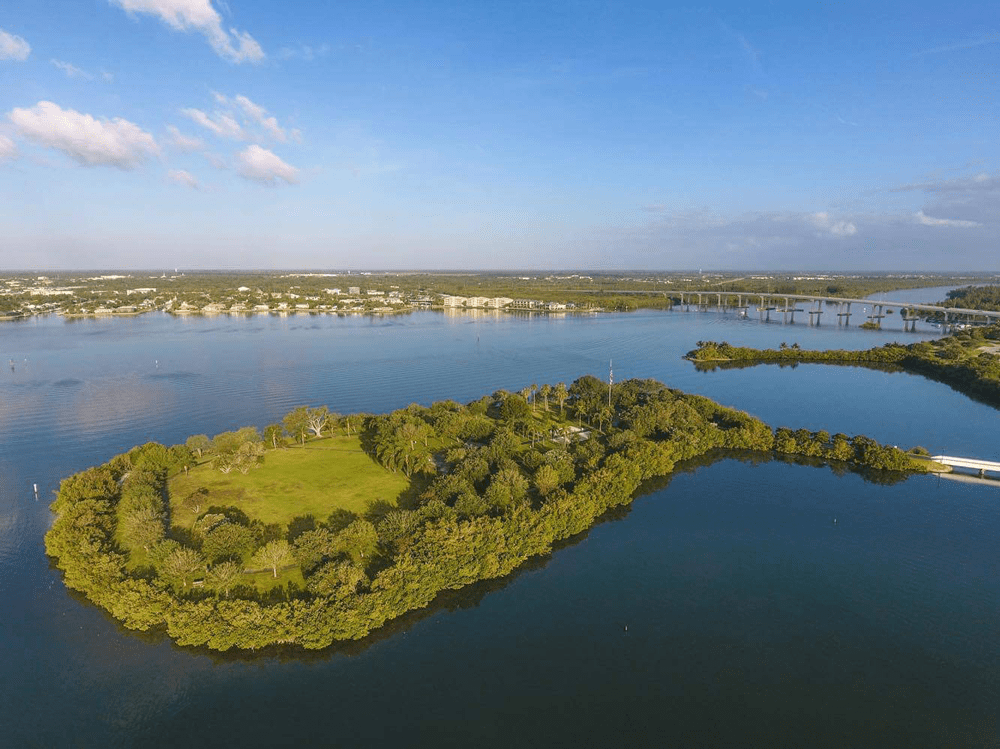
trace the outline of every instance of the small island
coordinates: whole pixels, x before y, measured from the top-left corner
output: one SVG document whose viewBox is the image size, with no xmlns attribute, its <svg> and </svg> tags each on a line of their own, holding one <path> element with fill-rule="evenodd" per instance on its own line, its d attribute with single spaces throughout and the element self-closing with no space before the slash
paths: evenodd
<svg viewBox="0 0 1000 749">
<path fill-rule="evenodd" d="M 428 606 L 442 592 L 510 574 L 532 557 L 550 553 L 556 543 L 587 530 L 611 509 L 632 502 L 648 479 L 671 474 L 678 462 L 727 450 L 811 457 L 837 466 L 869 469 L 876 480 L 893 481 L 929 470 L 928 462 L 865 437 L 772 428 L 749 415 L 650 380 L 629 380 L 613 386 L 587 375 L 571 384 L 531 386 L 518 393 L 501 391 L 464 405 L 451 401 L 412 406 L 387 414 L 338 416 L 324 408 L 297 407 L 278 424 L 188 439 L 184 445 L 145 444 L 64 480 L 52 508 L 57 517 L 46 537 L 46 548 L 64 574 L 64 581 L 130 629 L 163 631 L 180 645 L 252 650 L 283 644 L 312 650 L 363 637 L 408 612 Z"/>
</svg>

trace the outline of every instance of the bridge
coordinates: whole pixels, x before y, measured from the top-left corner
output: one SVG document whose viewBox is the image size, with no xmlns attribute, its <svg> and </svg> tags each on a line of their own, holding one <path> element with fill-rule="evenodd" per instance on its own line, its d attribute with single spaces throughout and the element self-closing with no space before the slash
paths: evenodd
<svg viewBox="0 0 1000 749">
<path fill-rule="evenodd" d="M 575 290 L 580 292 L 621 294 L 662 295 L 679 299 L 681 305 L 708 306 L 714 304 L 720 308 L 730 307 L 746 311 L 753 302 L 757 302 L 757 310 L 762 320 L 770 320 L 771 313 L 780 313 L 784 319 L 794 323 L 794 313 L 808 312 L 810 324 L 819 324 L 824 305 L 836 305 L 838 324 L 848 325 L 850 321 L 852 305 L 862 305 L 867 321 L 880 324 L 887 310 L 898 309 L 906 330 L 915 329 L 917 320 L 924 314 L 943 315 L 945 329 L 963 322 L 988 324 L 1000 321 L 1000 311 L 947 307 L 930 304 L 921 304 L 817 295 L 762 292 L 741 292 L 713 290 L 624 290 L 620 291 L 603 289 L 599 290 Z M 814 309 L 804 309 L 796 305 L 803 302 L 814 305 Z M 869 306 L 872 310 L 871 314 L 866 313 Z"/>
<path fill-rule="evenodd" d="M 987 471 L 1000 472 L 1000 462 L 988 461 L 975 459 L 940 455 L 938 456 L 932 456 L 930 460 L 953 467 L 972 469 L 978 471 L 980 477 L 984 477 Z"/>
</svg>

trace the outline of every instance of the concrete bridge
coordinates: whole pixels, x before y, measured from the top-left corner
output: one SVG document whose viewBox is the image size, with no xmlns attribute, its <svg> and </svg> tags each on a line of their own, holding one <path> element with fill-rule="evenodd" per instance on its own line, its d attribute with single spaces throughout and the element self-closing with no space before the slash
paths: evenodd
<svg viewBox="0 0 1000 749">
<path fill-rule="evenodd" d="M 940 455 L 929 458 L 936 462 L 953 467 L 972 469 L 978 471 L 979 477 L 984 477 L 987 471 L 996 472 L 1000 473 L 1000 462 L 988 461 L 976 459 Z"/>
<path fill-rule="evenodd" d="M 745 314 L 752 303 L 756 303 L 758 312 L 762 320 L 770 320 L 771 313 L 781 314 L 784 321 L 794 322 L 795 313 L 808 313 L 810 324 L 818 325 L 825 306 L 835 306 L 838 324 L 848 325 L 852 314 L 852 306 L 861 305 L 867 321 L 880 324 L 887 310 L 898 310 L 906 330 L 915 329 L 917 320 L 928 314 L 939 314 L 943 316 L 945 329 L 963 323 L 989 324 L 1000 321 L 1000 311 L 993 311 L 945 307 L 939 305 L 910 303 L 816 295 L 755 292 L 732 292 L 713 290 L 693 291 L 689 290 L 617 291 L 602 290 L 598 293 L 657 295 L 679 298 L 681 305 L 712 306 L 742 310 Z M 799 307 L 799 303 L 806 303 L 811 309 Z M 866 313 L 869 306 L 872 310 L 870 314 Z"/>
</svg>

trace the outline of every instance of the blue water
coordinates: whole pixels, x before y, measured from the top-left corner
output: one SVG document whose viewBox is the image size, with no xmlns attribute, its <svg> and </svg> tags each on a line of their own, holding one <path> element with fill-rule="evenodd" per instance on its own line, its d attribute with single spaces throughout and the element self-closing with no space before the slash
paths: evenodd
<svg viewBox="0 0 1000 749">
<path fill-rule="evenodd" d="M 369 641 L 316 654 L 220 655 L 177 648 L 161 637 L 123 631 L 99 610 L 69 594 L 44 556 L 42 537 L 51 519 L 46 506 L 62 477 L 148 439 L 177 443 L 189 435 L 271 423 L 298 404 L 326 404 L 338 412 L 379 411 L 446 398 L 469 401 L 491 391 L 594 374 L 605 378 L 612 358 L 616 378 L 653 377 L 753 413 L 773 424 L 866 434 L 896 444 L 997 460 L 1000 430 L 996 411 L 937 383 L 908 375 L 814 365 L 699 372 L 680 357 L 702 339 L 746 345 L 861 348 L 933 335 L 739 320 L 733 313 L 674 311 L 586 317 L 449 316 L 430 312 L 390 318 L 348 317 L 137 318 L 75 321 L 43 317 L 0 327 L 0 362 L 15 361 L 0 378 L 0 746 L 120 746 L 350 744 L 530 746 L 574 745 L 998 746 L 1000 580 L 995 541 L 1000 530 L 1000 489 L 922 478 L 887 487 L 819 467 L 729 460 L 688 469 L 614 518 L 507 581 L 466 590 Z"/>
</svg>

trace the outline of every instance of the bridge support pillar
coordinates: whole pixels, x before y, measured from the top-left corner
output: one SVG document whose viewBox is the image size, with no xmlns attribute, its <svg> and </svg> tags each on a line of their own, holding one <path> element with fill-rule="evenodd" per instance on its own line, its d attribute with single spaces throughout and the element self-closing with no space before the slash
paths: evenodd
<svg viewBox="0 0 1000 749">
<path fill-rule="evenodd" d="M 850 302 L 842 303 L 838 303 L 838 324 L 848 326 L 851 314 L 850 310 L 851 304 Z M 846 307 L 846 311 L 844 311 L 845 305 Z"/>
</svg>

